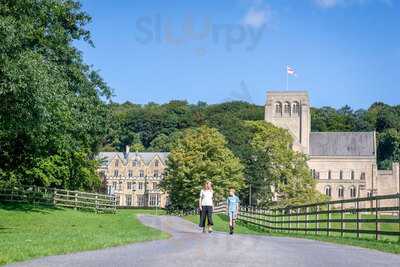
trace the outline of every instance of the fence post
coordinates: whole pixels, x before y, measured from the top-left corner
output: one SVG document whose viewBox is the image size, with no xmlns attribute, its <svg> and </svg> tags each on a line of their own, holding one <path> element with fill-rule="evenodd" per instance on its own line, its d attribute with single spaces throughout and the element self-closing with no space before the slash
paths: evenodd
<svg viewBox="0 0 400 267">
<path fill-rule="evenodd" d="M 400 234 L 400 193 L 398 193 L 397 206 L 398 204 L 398 223 L 399 221 L 398 226 L 398 230 Z M 398 240 L 400 243 L 400 236 L 399 234 Z"/>
<path fill-rule="evenodd" d="M 344 227 L 343 221 L 344 219 L 344 210 L 343 212 L 344 206 L 342 201 L 341 206 L 341 216 L 340 225 L 341 229 L 340 227 L 341 231 L 341 237 L 343 237 L 344 233 L 343 231 Z"/>
<path fill-rule="evenodd" d="M 359 202 L 359 198 L 357 198 L 356 207 L 356 212 L 357 220 L 356 224 L 357 234 L 357 238 L 361 237 L 360 236 L 360 214 L 359 209 L 360 207 Z"/>
<path fill-rule="evenodd" d="M 308 216 L 309 211 L 309 207 L 306 207 L 306 211 L 305 222 L 305 235 L 307 235 L 308 231 L 308 222 L 309 214 Z"/>
<path fill-rule="evenodd" d="M 291 210 L 289 206 L 288 215 L 288 233 L 292 232 L 291 231 Z"/>
<path fill-rule="evenodd" d="M 96 193 L 95 200 L 95 204 L 96 214 L 98 211 L 98 207 L 99 209 L 98 202 L 98 196 Z"/>
<path fill-rule="evenodd" d="M 299 218 L 300 208 L 297 208 L 296 215 L 296 225 L 297 231 L 296 231 L 298 234 L 299 230 Z"/>
<path fill-rule="evenodd" d="M 318 235 L 319 229 L 319 217 L 320 207 L 321 206 L 317 205 L 316 210 L 316 235 Z"/>
<path fill-rule="evenodd" d="M 74 208 L 76 211 L 77 207 L 77 203 L 78 199 L 77 201 L 77 195 L 79 194 L 75 193 L 74 204 Z"/>
<path fill-rule="evenodd" d="M 56 206 L 57 204 L 57 198 L 56 200 L 57 196 L 57 189 L 55 189 L 53 195 L 53 205 Z"/>
<path fill-rule="evenodd" d="M 327 236 L 329 236 L 330 235 L 331 221 L 330 203 L 328 201 L 327 208 Z"/>
<path fill-rule="evenodd" d="M 376 198 L 375 203 L 375 226 L 376 236 L 376 240 L 379 240 L 380 236 L 379 234 L 380 228 L 380 223 L 378 222 L 379 218 L 379 199 Z"/>
</svg>

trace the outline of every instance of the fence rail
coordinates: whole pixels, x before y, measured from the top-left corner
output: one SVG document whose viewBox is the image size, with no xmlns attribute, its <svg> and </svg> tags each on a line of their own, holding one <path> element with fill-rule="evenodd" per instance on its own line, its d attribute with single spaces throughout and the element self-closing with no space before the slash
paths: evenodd
<svg viewBox="0 0 400 267">
<path fill-rule="evenodd" d="M 400 241 L 400 194 L 395 194 L 391 195 L 386 195 L 333 201 L 313 204 L 270 209 L 264 209 L 256 207 L 241 207 L 238 219 L 242 221 L 271 231 L 293 233 L 312 234 L 316 235 L 360 237 L 367 238 L 380 239 L 383 237 L 390 240 L 396 240 Z"/>
<path fill-rule="evenodd" d="M 114 213 L 116 210 L 116 201 L 115 196 L 102 194 L 68 190 L 62 189 L 54 189 L 39 187 L 31 187 L 29 188 L 12 188 L 0 189 L 0 202 L 14 202 L 29 203 L 47 205 L 94 211 L 97 212 L 110 212 Z"/>
</svg>

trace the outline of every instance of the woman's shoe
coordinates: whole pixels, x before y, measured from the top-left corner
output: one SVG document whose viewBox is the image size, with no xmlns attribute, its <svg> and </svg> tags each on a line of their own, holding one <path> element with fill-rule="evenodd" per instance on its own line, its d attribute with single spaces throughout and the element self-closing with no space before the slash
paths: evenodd
<svg viewBox="0 0 400 267">
<path fill-rule="evenodd" d="M 203 227 L 203 231 L 201 232 L 206 233 L 207 233 L 206 229 L 207 228 Z"/>
<path fill-rule="evenodd" d="M 211 233 L 213 232 L 212 228 L 210 227 L 209 226 L 208 232 Z"/>
<path fill-rule="evenodd" d="M 230 235 L 233 235 L 233 228 L 234 227 L 230 226 L 230 233 L 229 231 Z"/>
</svg>

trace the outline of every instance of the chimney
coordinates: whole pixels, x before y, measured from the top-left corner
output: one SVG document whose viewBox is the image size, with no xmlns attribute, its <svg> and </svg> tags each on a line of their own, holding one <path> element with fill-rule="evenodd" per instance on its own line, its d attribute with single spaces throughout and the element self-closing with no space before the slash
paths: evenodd
<svg viewBox="0 0 400 267">
<path fill-rule="evenodd" d="M 126 145 L 125 150 L 125 158 L 126 160 L 129 156 L 130 150 L 130 146 L 128 145 Z"/>
</svg>

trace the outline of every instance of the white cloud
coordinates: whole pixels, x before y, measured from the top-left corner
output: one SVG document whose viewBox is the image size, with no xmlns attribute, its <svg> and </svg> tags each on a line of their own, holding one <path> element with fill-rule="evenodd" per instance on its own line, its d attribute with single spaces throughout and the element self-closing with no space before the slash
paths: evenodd
<svg viewBox="0 0 400 267">
<path fill-rule="evenodd" d="M 330 8 L 334 7 L 342 1 L 338 0 L 315 0 L 315 3 L 319 6 L 325 8 Z"/>
<path fill-rule="evenodd" d="M 266 24 L 268 17 L 267 10 L 257 9 L 252 8 L 248 10 L 244 17 L 241 24 L 255 28 L 259 28 Z"/>
<path fill-rule="evenodd" d="M 371 2 L 377 2 L 391 6 L 392 4 L 392 0 L 313 0 L 319 7 L 326 8 L 331 8 L 339 6 L 346 6 L 353 5 L 357 4 L 360 5 Z"/>
</svg>

